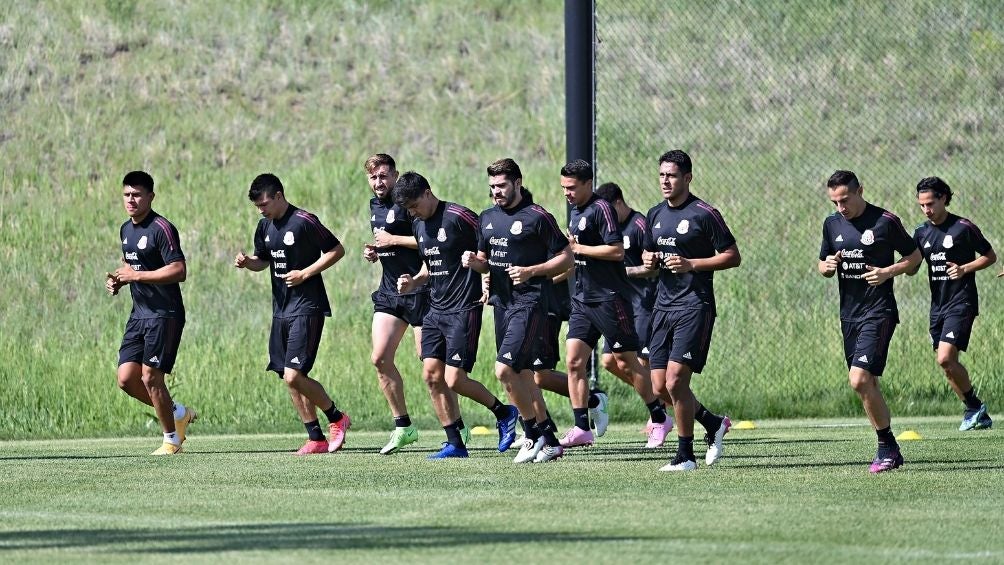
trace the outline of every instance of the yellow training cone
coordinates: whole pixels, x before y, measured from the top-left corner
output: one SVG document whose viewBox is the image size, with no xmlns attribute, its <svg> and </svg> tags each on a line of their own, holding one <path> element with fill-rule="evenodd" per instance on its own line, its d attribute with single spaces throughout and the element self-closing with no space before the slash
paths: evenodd
<svg viewBox="0 0 1004 565">
<path fill-rule="evenodd" d="M 488 435 L 492 433 L 487 427 L 483 426 L 476 426 L 471 429 L 471 435 Z"/>
<path fill-rule="evenodd" d="M 914 430 L 906 430 L 897 436 L 897 440 L 904 441 L 917 440 L 921 440 L 922 436 Z"/>
<path fill-rule="evenodd" d="M 751 430 L 756 429 L 756 425 L 753 421 L 746 420 L 736 423 L 733 427 L 734 429 L 743 430 Z"/>
</svg>

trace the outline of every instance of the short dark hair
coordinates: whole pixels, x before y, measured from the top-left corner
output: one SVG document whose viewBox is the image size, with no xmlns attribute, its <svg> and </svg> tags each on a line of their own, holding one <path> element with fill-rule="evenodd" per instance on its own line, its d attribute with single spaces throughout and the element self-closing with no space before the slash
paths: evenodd
<svg viewBox="0 0 1004 565">
<path fill-rule="evenodd" d="M 271 198 L 280 192 L 284 192 L 284 188 L 279 178 L 271 173 L 265 173 L 257 176 L 252 182 L 249 189 L 248 196 L 251 201 L 256 201 L 264 194 Z"/>
<path fill-rule="evenodd" d="M 131 171 L 124 176 L 122 183 L 123 186 L 140 187 L 151 193 L 154 193 L 154 180 L 151 175 L 143 171 L 138 170 L 136 171 Z"/>
<path fill-rule="evenodd" d="M 390 155 L 383 153 L 376 153 L 368 158 L 364 163 L 364 167 L 367 173 L 371 173 L 376 168 L 383 165 L 387 165 L 391 171 L 396 171 L 396 164 L 394 159 Z"/>
<path fill-rule="evenodd" d="M 398 205 L 405 206 L 410 202 L 422 196 L 426 191 L 431 189 L 429 182 L 419 173 L 412 171 L 407 171 L 399 177 L 394 186 L 393 195 L 394 200 Z"/>
<path fill-rule="evenodd" d="M 690 156 L 685 152 L 678 149 L 674 149 L 662 154 L 659 159 L 659 164 L 666 163 L 672 163 L 676 164 L 680 171 L 685 174 L 692 172 L 692 162 Z"/>
<path fill-rule="evenodd" d="M 619 200 L 624 200 L 623 194 L 621 188 L 616 183 L 608 182 L 598 187 L 595 192 L 599 197 L 611 203 L 611 204 Z"/>
<path fill-rule="evenodd" d="M 936 176 L 923 178 L 916 186 L 916 191 L 918 195 L 922 192 L 932 192 L 938 198 L 945 198 L 945 205 L 948 206 L 951 201 L 953 193 L 949 185 L 942 179 Z"/>
<path fill-rule="evenodd" d="M 576 180 L 583 181 L 591 180 L 594 178 L 592 166 L 586 161 L 582 159 L 577 159 L 568 163 L 561 168 L 560 174 L 564 177 L 575 178 Z"/>
<path fill-rule="evenodd" d="M 512 182 L 522 178 L 522 173 L 517 163 L 512 158 L 504 158 L 495 161 L 487 167 L 487 172 L 488 176 L 492 176 L 505 175 L 506 179 Z"/>
<path fill-rule="evenodd" d="M 860 188 L 860 184 L 856 175 L 852 171 L 846 170 L 836 170 L 829 178 L 827 182 L 827 188 L 834 188 L 840 186 L 846 186 L 852 191 L 856 191 Z"/>
</svg>

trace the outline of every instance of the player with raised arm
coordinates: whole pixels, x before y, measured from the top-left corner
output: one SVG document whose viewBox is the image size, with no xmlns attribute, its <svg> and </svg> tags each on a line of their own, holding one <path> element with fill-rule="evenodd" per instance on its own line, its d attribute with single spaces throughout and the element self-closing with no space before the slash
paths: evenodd
<svg viewBox="0 0 1004 565">
<path fill-rule="evenodd" d="M 117 377 L 119 387 L 135 399 L 154 408 L 163 431 L 163 444 L 151 455 L 170 455 L 180 452 L 186 437 L 187 426 L 197 418 L 196 411 L 173 401 L 165 382 L 165 375 L 171 373 L 175 362 L 185 321 L 185 311 L 180 286 L 187 278 L 187 267 L 177 228 L 151 208 L 155 197 L 153 177 L 143 171 L 132 171 L 123 178 L 123 204 L 129 219 L 120 226 L 120 234 L 123 265 L 111 273 L 106 273 L 105 288 L 112 296 L 116 295 L 123 286 L 128 285 L 133 303 L 119 351 Z"/>
<path fill-rule="evenodd" d="M 307 442 L 297 451 L 298 455 L 336 452 L 344 445 L 346 432 L 351 423 L 349 415 L 340 411 L 319 382 L 309 376 L 317 355 L 325 318 L 331 316 L 331 310 L 321 274 L 344 256 L 344 249 L 340 242 L 314 215 L 291 204 L 285 197 L 285 190 L 279 178 L 266 172 L 256 177 L 250 185 L 248 196 L 262 215 L 254 235 L 254 251 L 251 256 L 239 251 L 233 264 L 237 268 L 258 272 L 268 268 L 270 272 L 273 312 L 269 344 L 269 361 L 266 370 L 275 372 L 286 384 L 293 404 L 308 434 Z M 316 408 L 320 408 L 328 420 L 329 438 L 325 438 L 316 415 Z"/>
</svg>

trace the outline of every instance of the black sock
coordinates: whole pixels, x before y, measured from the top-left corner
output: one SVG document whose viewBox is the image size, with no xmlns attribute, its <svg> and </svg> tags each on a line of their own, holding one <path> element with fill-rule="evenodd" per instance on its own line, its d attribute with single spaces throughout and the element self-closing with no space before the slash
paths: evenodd
<svg viewBox="0 0 1004 565">
<path fill-rule="evenodd" d="M 491 408 L 490 409 L 498 420 L 501 420 L 509 416 L 509 405 L 502 404 L 500 400 L 496 398 Z"/>
<path fill-rule="evenodd" d="M 343 415 L 337 408 L 333 401 L 331 405 L 327 410 L 322 410 L 329 422 L 334 423 L 339 421 L 343 416 Z"/>
<path fill-rule="evenodd" d="M 716 434 L 724 419 L 707 410 L 700 402 L 697 402 L 695 413 L 695 420 L 699 422 L 710 434 Z"/>
<path fill-rule="evenodd" d="M 443 427 L 446 434 L 448 443 L 456 447 L 465 447 L 459 429 L 455 423 Z"/>
<path fill-rule="evenodd" d="M 463 429 L 465 428 L 465 424 L 463 421 L 462 417 L 459 417 L 454 423 L 457 427 L 459 429 Z"/>
<path fill-rule="evenodd" d="M 536 441 L 540 436 L 540 432 L 537 427 L 537 423 L 535 419 L 529 419 L 524 422 L 525 426 L 524 431 L 526 438 L 532 441 Z"/>
<path fill-rule="evenodd" d="M 876 431 L 878 439 L 878 452 L 881 457 L 893 451 L 898 451 L 898 444 L 892 431 L 891 426 Z"/>
<path fill-rule="evenodd" d="M 318 420 L 313 420 L 313 421 L 304 423 L 304 426 L 307 432 L 309 439 L 313 441 L 322 441 L 326 439 L 322 431 Z"/>
<path fill-rule="evenodd" d="M 666 422 L 667 414 L 665 408 L 658 398 L 651 403 L 645 405 L 649 411 L 652 422 L 658 424 L 662 424 Z"/>
<path fill-rule="evenodd" d="M 684 460 L 697 461 L 693 451 L 693 446 L 694 436 L 685 437 L 683 436 L 678 436 L 678 456 Z"/>
<path fill-rule="evenodd" d="M 588 417 L 588 408 L 573 408 L 574 421 L 574 425 L 579 428 L 587 431 L 590 429 Z"/>
<path fill-rule="evenodd" d="M 587 403 L 588 408 L 597 408 L 600 402 L 597 393 L 602 393 L 603 391 L 598 389 L 594 389 L 589 392 L 588 405 Z"/>
<path fill-rule="evenodd" d="M 526 435 L 527 431 L 527 425 L 525 420 L 520 416 L 517 416 L 517 421 L 523 431 L 523 434 Z"/>
<path fill-rule="evenodd" d="M 394 417 L 394 423 L 395 427 L 399 427 L 402 428 L 411 426 L 412 424 L 410 417 L 407 413 L 403 415 L 398 417 Z"/>
<path fill-rule="evenodd" d="M 976 396 L 974 388 L 970 388 L 968 392 L 964 393 L 964 403 L 967 409 L 968 410 L 975 411 L 979 410 L 983 403 L 980 399 Z"/>
<path fill-rule="evenodd" d="M 540 436 L 544 438 L 545 445 L 550 446 L 558 446 L 560 444 L 553 430 L 555 426 L 552 421 L 548 419 L 544 421 L 537 423 L 536 428 L 539 432 Z"/>
</svg>

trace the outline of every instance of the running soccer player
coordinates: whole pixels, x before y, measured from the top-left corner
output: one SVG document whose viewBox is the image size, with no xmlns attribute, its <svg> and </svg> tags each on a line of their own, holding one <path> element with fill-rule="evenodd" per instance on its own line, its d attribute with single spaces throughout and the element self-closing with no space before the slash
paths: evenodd
<svg viewBox="0 0 1004 565">
<path fill-rule="evenodd" d="M 526 434 L 522 445 L 514 461 L 520 463 L 552 461 L 562 456 L 563 450 L 555 434 L 556 428 L 548 415 L 544 398 L 534 380 L 533 364 L 541 365 L 542 332 L 547 320 L 547 303 L 552 277 L 568 270 L 572 265 L 572 257 L 567 238 L 563 236 L 553 216 L 540 206 L 533 203 L 529 191 L 523 187 L 521 170 L 513 159 L 506 158 L 493 162 L 487 169 L 490 193 L 496 205 L 483 211 L 480 217 L 480 235 L 477 253 L 464 251 L 461 264 L 483 274 L 490 274 L 490 303 L 494 308 L 495 331 L 497 354 L 494 373 L 506 389 L 510 400 L 518 409 Z"/>
<path fill-rule="evenodd" d="M 308 440 L 296 453 L 302 455 L 336 452 L 343 447 L 351 421 L 349 415 L 340 411 L 320 383 L 309 376 L 317 355 L 325 317 L 331 317 L 331 310 L 321 274 L 344 256 L 344 248 L 336 237 L 312 214 L 289 203 L 280 179 L 273 174 L 265 173 L 256 177 L 250 186 L 248 196 L 262 215 L 254 235 L 254 251 L 251 256 L 239 251 L 235 259 L 234 267 L 259 272 L 269 267 L 273 301 L 273 315 L 269 344 L 269 361 L 266 370 L 273 371 L 287 384 L 291 400 L 307 431 Z M 316 407 L 321 408 L 328 421 L 329 438 L 325 438 L 316 415 Z"/>
<path fill-rule="evenodd" d="M 413 328 L 416 350 L 420 353 L 422 319 L 428 309 L 428 289 L 424 286 L 404 295 L 397 293 L 397 281 L 402 274 L 416 275 L 422 263 L 412 231 L 412 221 L 407 212 L 393 201 L 393 188 L 399 176 L 394 159 L 390 155 L 379 153 L 368 158 L 364 165 L 371 190 L 374 196 L 370 201 L 371 223 L 373 242 L 364 245 L 363 258 L 372 263 L 379 261 L 382 267 L 382 274 L 379 286 L 371 296 L 374 306 L 371 334 L 372 340 L 371 360 L 376 370 L 381 390 L 387 400 L 393 419 L 394 429 L 387 444 L 380 450 L 380 454 L 391 454 L 416 441 L 419 435 L 409 416 L 404 393 L 404 383 L 395 362 L 396 351 L 409 325 Z"/>
<path fill-rule="evenodd" d="M 979 301 L 975 277 L 975 273 L 996 263 L 996 254 L 977 226 L 967 219 L 948 212 L 946 208 L 950 204 L 953 194 L 948 184 L 939 177 L 929 177 L 921 180 L 916 187 L 917 202 L 928 220 L 916 228 L 913 238 L 928 266 L 928 276 L 932 296 L 929 329 L 938 364 L 942 369 L 952 389 L 964 405 L 964 415 L 959 430 L 964 431 L 992 428 L 992 422 L 985 403 L 976 395 L 967 370 L 959 361 L 959 352 L 967 349 L 975 319 L 979 312 Z"/>
<path fill-rule="evenodd" d="M 878 437 L 877 453 L 869 469 L 873 474 L 899 468 L 904 461 L 891 427 L 890 411 L 881 392 L 878 379 L 883 373 L 892 336 L 899 321 L 898 310 L 893 288 L 893 277 L 917 269 L 922 259 L 921 253 L 897 216 L 863 199 L 863 189 L 853 171 L 837 170 L 827 181 L 828 196 L 837 210 L 824 220 L 822 240 L 817 268 L 821 275 L 828 278 L 838 274 L 841 326 L 845 359 L 849 372 L 849 383 L 861 399 L 866 414 Z M 894 262 L 894 252 L 899 252 L 901 260 Z"/>
<path fill-rule="evenodd" d="M 123 203 L 129 219 L 120 226 L 123 265 L 111 273 L 106 273 L 106 290 L 114 297 L 124 285 L 129 285 L 133 305 L 119 350 L 117 377 L 119 387 L 135 399 L 154 408 L 163 431 L 163 444 L 151 455 L 172 455 L 181 451 L 188 425 L 197 418 L 196 411 L 173 401 L 165 382 L 165 375 L 171 373 L 175 362 L 185 321 L 185 312 L 180 286 L 187 278 L 186 260 L 180 245 L 178 230 L 165 218 L 151 209 L 155 197 L 153 177 L 142 171 L 132 171 L 123 178 Z"/>
<path fill-rule="evenodd" d="M 730 418 L 712 413 L 695 397 L 690 386 L 693 374 L 702 372 L 709 354 L 712 331 L 717 313 L 713 284 L 714 272 L 739 267 L 741 256 L 735 239 L 718 210 L 690 192 L 693 177 L 691 157 L 681 150 L 671 150 L 659 157 L 659 180 L 663 202 L 649 209 L 643 256 L 645 268 L 658 271 L 657 293 L 649 344 L 652 381 L 657 394 L 671 398 L 677 428 L 678 448 L 675 457 L 659 471 L 689 471 L 697 468 L 693 447 L 695 419 L 705 428 L 706 465 L 712 466 L 723 454 L 723 438 L 731 426 Z"/>
<path fill-rule="evenodd" d="M 656 287 L 656 272 L 646 268 L 642 261 L 644 238 L 648 228 L 645 216 L 626 205 L 621 187 L 614 183 L 605 183 L 596 190 L 596 194 L 611 204 L 623 236 L 624 264 L 629 283 L 626 287 L 634 315 L 634 327 L 639 339 L 638 359 L 644 369 L 648 369 L 649 349 L 648 345 L 651 326 L 651 315 L 654 304 Z M 653 391 L 650 379 L 628 380 L 627 374 L 621 369 L 611 351 L 611 343 L 605 339 L 601 362 L 604 368 L 634 388 L 647 407 L 655 400 L 664 410 L 654 412 L 646 425 L 648 440 L 645 447 L 651 449 L 661 446 L 672 427 L 672 418 L 666 415 L 664 402 L 671 404 L 670 398 L 659 399 Z"/>
<path fill-rule="evenodd" d="M 574 424 L 561 439 L 562 447 L 590 446 L 594 440 L 588 417 L 593 416 L 597 436 L 603 436 L 609 420 L 606 394 L 594 395 L 596 406 L 591 403 L 586 368 L 601 335 L 611 343 L 611 352 L 628 382 L 635 383 L 638 390 L 652 389 L 649 373 L 638 361 L 639 342 L 633 323 L 634 315 L 629 297 L 629 285 L 623 261 L 624 252 L 622 235 L 614 211 L 608 202 L 592 192 L 593 172 L 590 164 L 580 159 L 567 164 L 560 170 L 560 183 L 567 201 L 571 206 L 568 238 L 575 258 L 575 287 L 566 340 L 566 357 L 569 395 L 574 414 Z M 658 399 L 653 399 L 648 407 L 654 421 L 665 421 L 665 411 Z"/>
<path fill-rule="evenodd" d="M 430 288 L 430 307 L 423 321 L 421 356 L 423 360 L 423 376 L 433 396 L 433 403 L 447 436 L 447 441 L 439 452 L 430 455 L 430 460 L 469 456 L 461 433 L 462 425 L 458 412 L 450 415 L 446 409 L 444 382 L 452 390 L 489 408 L 496 417 L 499 436 L 498 450 L 505 453 L 515 440 L 518 411 L 514 406 L 503 404 L 481 383 L 467 376 L 475 364 L 483 313 L 481 276 L 460 264 L 465 251 L 477 251 L 479 222 L 477 215 L 466 207 L 437 199 L 425 177 L 415 172 L 406 172 L 396 181 L 393 200 L 413 217 L 412 229 L 424 264 L 416 275 L 402 274 L 397 281 L 398 292 L 405 294 L 427 283 Z"/>
</svg>

